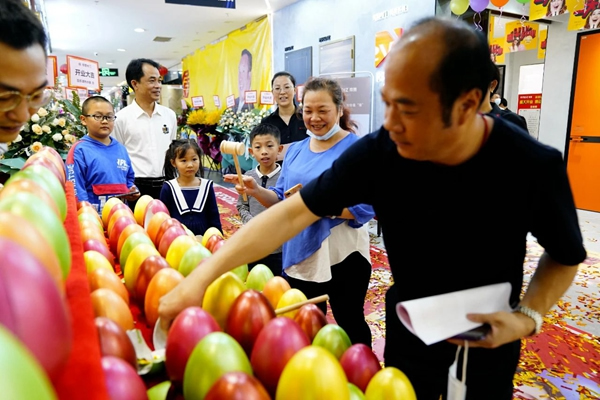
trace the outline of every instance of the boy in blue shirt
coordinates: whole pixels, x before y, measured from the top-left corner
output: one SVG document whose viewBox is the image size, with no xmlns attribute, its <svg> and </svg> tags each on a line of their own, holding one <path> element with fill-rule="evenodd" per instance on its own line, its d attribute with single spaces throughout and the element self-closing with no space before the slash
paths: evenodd
<svg viewBox="0 0 600 400">
<path fill-rule="evenodd" d="M 110 136 L 116 118 L 112 104 L 102 96 L 92 96 L 84 101 L 80 118 L 83 125 L 87 126 L 88 134 L 75 143 L 68 153 L 66 163 L 68 180 L 73 182 L 77 201 L 88 201 L 101 213 L 102 209 L 108 198 L 132 192 L 130 196 L 122 196 L 126 200 L 136 200 L 140 195 L 134 185 L 134 173 L 128 153 L 125 147 Z"/>
</svg>

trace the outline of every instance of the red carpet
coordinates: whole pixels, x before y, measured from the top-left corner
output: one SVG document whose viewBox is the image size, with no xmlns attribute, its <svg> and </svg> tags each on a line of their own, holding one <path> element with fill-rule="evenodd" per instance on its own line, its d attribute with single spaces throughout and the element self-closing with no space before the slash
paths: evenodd
<svg viewBox="0 0 600 400">
<path fill-rule="evenodd" d="M 72 254 L 72 264 L 71 271 L 66 282 L 66 292 L 72 319 L 73 339 L 73 348 L 67 364 L 63 372 L 53 383 L 60 399 L 69 400 L 83 399 L 88 400 L 95 400 L 108 399 L 103 373 L 100 361 L 101 356 L 97 331 L 94 322 L 94 317 L 83 254 L 73 186 L 71 182 L 67 182 L 66 187 L 68 210 L 67 217 L 64 225 L 69 237 Z"/>
</svg>

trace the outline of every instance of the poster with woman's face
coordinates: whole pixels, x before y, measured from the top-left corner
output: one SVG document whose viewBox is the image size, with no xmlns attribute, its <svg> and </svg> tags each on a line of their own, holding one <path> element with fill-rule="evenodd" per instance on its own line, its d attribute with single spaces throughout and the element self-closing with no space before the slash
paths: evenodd
<svg viewBox="0 0 600 400">
<path fill-rule="evenodd" d="M 518 20 L 505 24 L 506 41 L 508 48 L 508 52 L 513 52 L 529 50 L 536 50 L 539 42 L 539 23 L 523 22 L 519 20 Z"/>
<path fill-rule="evenodd" d="M 600 1 L 596 0 L 585 0 L 585 2 L 578 0 L 568 0 L 568 7 L 572 11 L 569 19 L 568 30 L 587 30 L 600 29 Z"/>
<path fill-rule="evenodd" d="M 540 19 L 545 18 L 550 18 L 555 17 L 561 15 L 565 13 L 569 10 L 567 0 L 531 0 L 529 19 L 531 21 Z"/>
</svg>

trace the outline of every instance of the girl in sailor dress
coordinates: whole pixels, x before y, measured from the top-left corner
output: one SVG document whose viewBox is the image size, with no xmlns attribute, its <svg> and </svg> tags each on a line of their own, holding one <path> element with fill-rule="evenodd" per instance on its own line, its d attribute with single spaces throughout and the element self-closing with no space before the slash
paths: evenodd
<svg viewBox="0 0 600 400">
<path fill-rule="evenodd" d="M 208 228 L 213 227 L 222 232 L 222 228 L 215 194 L 212 181 L 201 177 L 201 150 L 195 140 L 185 139 L 179 139 L 172 142 L 166 153 L 164 166 L 165 182 L 161 188 L 160 199 L 166 206 L 171 216 L 179 221 L 196 235 L 203 235 Z"/>
</svg>

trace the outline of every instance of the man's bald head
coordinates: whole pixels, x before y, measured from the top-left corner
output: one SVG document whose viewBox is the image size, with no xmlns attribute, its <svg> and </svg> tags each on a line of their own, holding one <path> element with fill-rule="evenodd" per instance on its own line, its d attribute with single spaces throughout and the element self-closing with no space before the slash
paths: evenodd
<svg viewBox="0 0 600 400">
<path fill-rule="evenodd" d="M 450 124 L 450 115 L 453 104 L 460 95 L 474 89 L 481 90 L 483 101 L 492 77 L 489 48 L 486 37 L 463 21 L 448 18 L 430 17 L 419 21 L 400 38 L 393 46 L 387 60 L 386 69 L 394 69 L 394 60 L 407 56 L 414 57 L 416 61 L 431 70 L 429 85 L 432 91 L 439 94 L 443 112 L 443 119 L 446 124 Z"/>
</svg>

